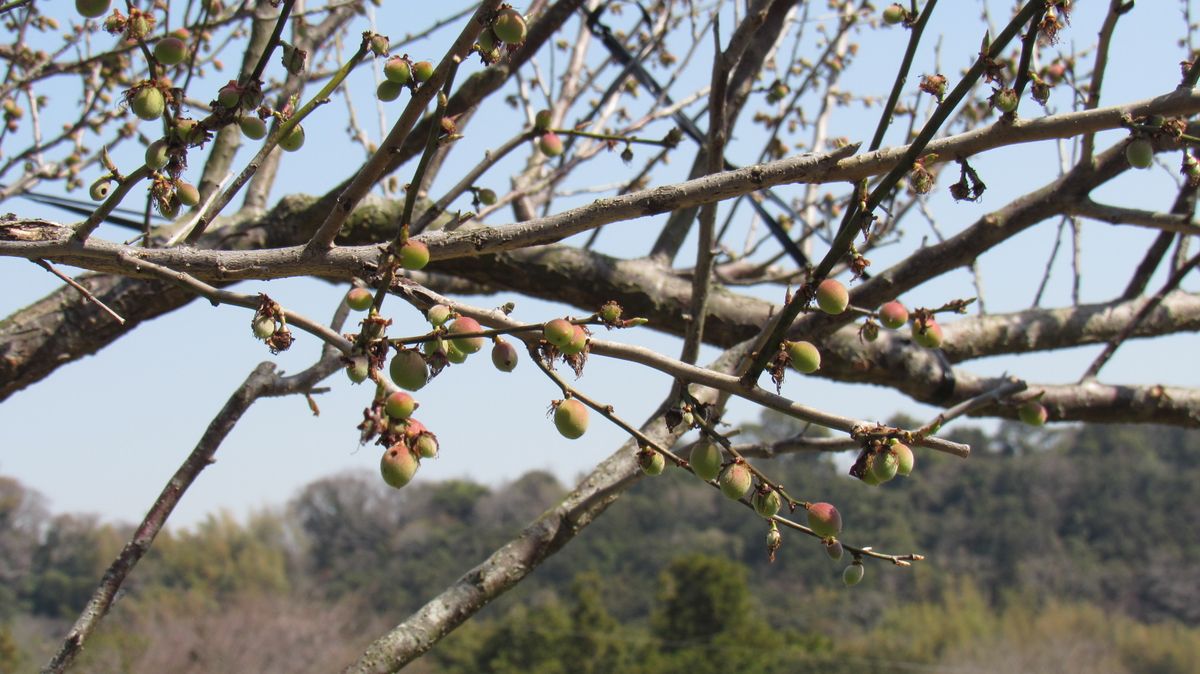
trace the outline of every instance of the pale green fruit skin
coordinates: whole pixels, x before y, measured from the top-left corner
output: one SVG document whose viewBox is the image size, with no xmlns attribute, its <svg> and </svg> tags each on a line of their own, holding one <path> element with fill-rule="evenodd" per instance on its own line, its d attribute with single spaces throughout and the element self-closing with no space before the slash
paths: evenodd
<svg viewBox="0 0 1200 674">
<path fill-rule="evenodd" d="M 412 71 L 408 62 L 399 57 L 393 57 L 386 62 L 383 71 L 385 76 L 388 81 L 401 85 L 408 84 L 412 78 Z"/>
<path fill-rule="evenodd" d="M 554 423 L 560 434 L 569 439 L 578 439 L 587 431 L 589 416 L 588 409 L 580 402 L 573 398 L 562 401 L 556 408 L 554 414 Z"/>
<path fill-rule="evenodd" d="M 1010 113 L 1016 110 L 1019 102 L 1016 92 L 1010 89 L 1003 89 L 994 96 L 994 103 L 997 109 L 1004 113 Z"/>
<path fill-rule="evenodd" d="M 416 401 L 408 392 L 394 392 L 387 397 L 384 407 L 386 414 L 393 419 L 408 419 L 412 415 L 416 408 Z"/>
<path fill-rule="evenodd" d="M 620 319 L 623 312 L 622 307 L 618 304 L 614 302 L 606 302 L 601 308 L 599 312 L 601 319 L 607 323 L 614 323 Z"/>
<path fill-rule="evenodd" d="M 494 344 L 491 355 L 492 361 L 495 367 L 502 372 L 512 372 L 515 368 L 518 361 L 518 353 L 515 347 L 507 341 L 503 340 L 499 340 Z"/>
<path fill-rule="evenodd" d="M 424 268 L 428 263 L 430 259 L 430 255 L 429 250 L 425 243 L 410 238 L 399 250 L 399 257 L 402 267 L 409 270 L 419 270 Z"/>
<path fill-rule="evenodd" d="M 305 133 L 302 126 L 296 125 L 289 133 L 288 135 L 280 139 L 279 146 L 286 151 L 291 152 L 299 150 L 303 145 L 305 141 Z"/>
<path fill-rule="evenodd" d="M 836 561 L 841 559 L 844 553 L 844 549 L 842 545 L 839 541 L 834 540 L 826 545 L 825 548 L 827 555 L 832 559 Z"/>
<path fill-rule="evenodd" d="M 811 504 L 807 511 L 808 526 L 819 536 L 823 538 L 835 537 L 842 531 L 842 522 L 840 514 L 832 504 L 822 502 Z"/>
<path fill-rule="evenodd" d="M 722 492 L 726 497 L 736 500 L 742 498 L 751 488 L 752 476 L 748 468 L 744 464 L 736 463 L 729 465 L 719 479 L 719 485 Z"/>
<path fill-rule="evenodd" d="M 155 170 L 165 167 L 169 161 L 168 149 L 166 143 L 160 139 L 150 144 L 145 151 L 145 162 L 148 167 Z"/>
<path fill-rule="evenodd" d="M 843 581 L 846 586 L 853 586 L 858 584 L 863 578 L 865 574 L 865 568 L 863 564 L 855 562 L 845 568 L 843 575 Z"/>
<path fill-rule="evenodd" d="M 849 299 L 848 292 L 844 285 L 834 279 L 825 279 L 819 284 L 816 295 L 816 299 L 819 309 L 828 314 L 835 315 L 843 313 L 849 305 Z"/>
<path fill-rule="evenodd" d="M 1132 167 L 1142 169 L 1147 169 L 1153 164 L 1154 150 L 1152 143 L 1146 139 L 1142 138 L 1138 138 L 1130 142 L 1126 147 L 1125 152 L 1127 160 Z"/>
<path fill-rule="evenodd" d="M 915 457 L 914 453 L 910 447 L 902 443 L 897 442 L 891 445 L 891 449 L 895 454 L 897 458 L 897 475 L 906 476 L 910 475 L 914 467 L 915 461 Z"/>
<path fill-rule="evenodd" d="M 351 358 L 351 363 L 347 365 L 346 372 L 349 379 L 354 383 L 361 383 L 369 377 L 369 362 L 366 356 L 359 355 Z"/>
<path fill-rule="evenodd" d="M 451 317 L 451 309 L 444 305 L 439 304 L 430 308 L 426 316 L 428 321 L 435 327 L 439 327 L 444 324 Z"/>
<path fill-rule="evenodd" d="M 808 374 L 815 372 L 820 368 L 820 352 L 814 345 L 807 341 L 799 341 L 797 342 L 787 342 L 786 345 L 789 356 L 791 360 L 792 367 L 801 373 Z"/>
<path fill-rule="evenodd" d="M 665 458 L 658 452 L 651 450 L 648 452 L 640 452 L 638 456 L 639 465 L 644 473 L 649 476 L 656 476 L 661 474 L 665 469 Z"/>
<path fill-rule="evenodd" d="M 370 291 L 365 288 L 357 287 L 348 291 L 345 300 L 348 307 L 353 310 L 358 311 L 364 311 L 370 308 L 373 302 L 373 297 Z"/>
<path fill-rule="evenodd" d="M 407 350 L 398 352 L 393 358 L 390 364 L 389 371 L 392 379 L 399 387 L 411 391 L 416 391 L 423 387 L 428 379 L 428 368 L 423 358 L 415 351 Z"/>
<path fill-rule="evenodd" d="M 96 201 L 101 201 L 109 196 L 113 182 L 109 177 L 104 177 L 94 182 L 89 188 L 89 196 Z"/>
<path fill-rule="evenodd" d="M 908 319 L 908 312 L 905 306 L 898 301 L 892 301 L 886 303 L 880 307 L 879 312 L 880 322 L 886 327 L 890 329 L 897 329 L 903 327 Z"/>
<path fill-rule="evenodd" d="M 755 509 L 758 514 L 763 517 L 769 519 L 778 513 L 782 506 L 782 499 L 777 491 L 773 490 L 765 493 L 761 492 L 756 492 L 752 500 Z"/>
<path fill-rule="evenodd" d="M 76 0 L 75 5 L 77 12 L 81 15 L 88 18 L 96 18 L 103 15 L 108 11 L 110 4 L 110 0 Z"/>
<path fill-rule="evenodd" d="M 437 458 L 439 451 L 439 445 L 436 439 L 431 433 L 421 433 L 415 442 L 414 447 L 420 458 Z"/>
<path fill-rule="evenodd" d="M 692 448 L 689 458 L 689 463 L 694 473 L 703 480 L 710 481 L 716 478 L 720 472 L 722 461 L 721 449 L 714 443 L 701 441 Z"/>
<path fill-rule="evenodd" d="M 263 316 L 258 316 L 252 320 L 252 331 L 256 338 L 263 340 L 267 339 L 273 335 L 275 330 L 275 321 L 269 317 Z"/>
<path fill-rule="evenodd" d="M 871 486 L 878 486 L 882 482 L 868 469 L 862 474 L 861 481 Z"/>
<path fill-rule="evenodd" d="M 430 79 L 435 71 L 435 67 L 431 62 L 425 61 L 421 61 L 412 65 L 412 74 L 418 82 L 424 82 Z"/>
<path fill-rule="evenodd" d="M 387 102 L 394 101 L 398 99 L 403 89 L 403 85 L 399 83 L 389 80 L 385 80 L 378 85 L 377 90 L 377 98 L 382 101 Z"/>
<path fill-rule="evenodd" d="M 445 354 L 448 361 L 453 364 L 461 364 L 467 361 L 468 355 L 456 347 L 454 342 L 446 343 Z"/>
<path fill-rule="evenodd" d="M 889 449 L 886 449 L 880 453 L 873 455 L 870 461 L 870 465 L 868 469 L 871 473 L 880 483 L 889 481 L 897 475 L 899 462 L 896 454 Z"/>
<path fill-rule="evenodd" d="M 554 319 L 546 323 L 543 329 L 543 336 L 548 342 L 561 349 L 569 344 L 575 336 L 574 325 L 565 319 Z"/>
<path fill-rule="evenodd" d="M 176 194 L 183 205 L 188 206 L 194 206 L 198 204 L 200 200 L 200 196 L 197 188 L 192 184 L 181 181 L 176 185 Z"/>
<path fill-rule="evenodd" d="M 573 335 L 570 341 L 559 349 L 565 355 L 575 355 L 581 353 L 586 348 L 588 336 L 582 327 L 577 325 L 573 325 Z"/>
<path fill-rule="evenodd" d="M 914 321 L 912 328 L 912 339 L 919 345 L 928 348 L 937 348 L 941 346 L 944 340 L 942 329 L 937 322 L 931 320 L 925 323 L 923 332 L 919 321 Z"/>
<path fill-rule="evenodd" d="M 252 116 L 245 116 L 239 122 L 239 126 L 243 134 L 248 138 L 254 140 L 260 140 L 266 137 L 268 130 L 266 124 L 262 119 Z"/>
<path fill-rule="evenodd" d="M 1048 413 L 1045 407 L 1036 401 L 1031 401 L 1023 404 L 1018 410 L 1020 420 L 1028 425 L 1040 427 L 1044 425 L 1048 417 Z"/>
<path fill-rule="evenodd" d="M 186 45 L 178 37 L 168 36 L 155 44 L 154 50 L 154 55 L 157 60 L 164 65 L 171 66 L 181 63 L 186 57 Z"/>
<path fill-rule="evenodd" d="M 398 489 L 403 487 L 411 481 L 419 467 L 419 461 L 404 444 L 396 444 L 385 451 L 381 460 L 380 469 L 382 477 L 388 485 Z"/>
<path fill-rule="evenodd" d="M 163 95 L 157 88 L 147 86 L 139 90 L 130 101 L 130 109 L 140 118 L 148 121 L 160 118 L 165 110 L 165 99 Z"/>
<path fill-rule="evenodd" d="M 884 22 L 890 25 L 896 25 L 903 21 L 905 14 L 905 9 L 900 5 L 895 3 L 890 5 L 883 10 L 882 15 Z"/>
<path fill-rule="evenodd" d="M 499 40 L 508 44 L 519 44 L 525 41 L 527 29 L 524 19 L 518 11 L 510 8 L 500 11 L 492 25 L 492 31 Z"/>
<path fill-rule="evenodd" d="M 448 328 L 450 338 L 455 334 L 478 332 L 483 330 L 482 326 L 474 319 L 463 316 L 452 322 Z M 452 345 L 464 354 L 473 354 L 482 349 L 486 341 L 483 336 L 451 339 Z"/>
</svg>

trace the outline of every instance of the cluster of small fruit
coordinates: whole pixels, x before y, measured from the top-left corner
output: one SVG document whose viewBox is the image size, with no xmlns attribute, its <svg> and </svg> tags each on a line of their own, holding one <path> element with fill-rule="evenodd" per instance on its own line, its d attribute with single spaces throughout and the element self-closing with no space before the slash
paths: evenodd
<svg viewBox="0 0 1200 674">
<path fill-rule="evenodd" d="M 404 56 L 392 56 L 386 62 L 383 68 L 384 80 L 377 87 L 377 98 L 382 101 L 389 102 L 398 99 L 403 89 L 407 87 L 414 87 L 429 80 L 434 75 L 435 65 L 429 61 L 412 62 L 406 53 Z"/>
<path fill-rule="evenodd" d="M 889 481 L 898 476 L 909 476 L 914 468 L 915 458 L 912 448 L 895 438 L 883 439 L 873 438 L 864 445 L 849 473 L 869 485 L 876 486 Z"/>
<path fill-rule="evenodd" d="M 502 59 L 500 46 L 517 47 L 525 41 L 527 34 L 527 25 L 525 19 L 520 12 L 508 5 L 502 5 L 489 25 L 482 30 L 474 46 L 474 51 L 480 55 L 484 63 L 488 65 L 495 64 Z"/>
</svg>

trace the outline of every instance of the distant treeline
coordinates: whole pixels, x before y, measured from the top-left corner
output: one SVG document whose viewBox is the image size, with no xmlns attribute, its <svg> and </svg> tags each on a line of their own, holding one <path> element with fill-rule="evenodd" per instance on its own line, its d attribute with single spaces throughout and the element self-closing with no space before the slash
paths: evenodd
<svg viewBox="0 0 1200 674">
<path fill-rule="evenodd" d="M 761 464 L 795 496 L 836 504 L 845 520 L 844 540 L 888 552 L 919 552 L 928 558 L 907 570 L 868 560 L 865 581 L 853 588 L 842 587 L 841 569 L 813 539 L 786 531 L 776 562 L 766 561 L 766 522 L 680 470 L 644 479 L 558 555 L 407 670 L 415 672 L 465 673 L 712 672 L 1008 671 L 1035 672 L 1194 672 L 1200 657 L 1200 491 L 1200 432 L 1161 427 L 1099 426 L 1045 432 L 1013 424 L 992 435 L 970 429 L 948 434 L 976 448 L 969 461 L 919 451 L 914 475 L 872 488 L 843 474 L 827 454 L 792 454 Z M 497 490 L 465 481 L 417 482 L 397 492 L 373 475 L 339 475 L 308 484 L 286 507 L 250 516 L 245 523 L 219 513 L 194 528 L 165 532 L 130 579 L 118 603 L 76 667 L 80 672 L 337 672 L 370 642 L 500 545 L 567 491 L 552 476 L 535 471 Z M 29 671 L 49 656 L 129 533 L 129 527 L 72 514 L 50 515 L 35 492 L 0 476 L 0 672 Z M 769 415 L 741 437 L 771 440 L 798 432 L 790 420 Z"/>
</svg>

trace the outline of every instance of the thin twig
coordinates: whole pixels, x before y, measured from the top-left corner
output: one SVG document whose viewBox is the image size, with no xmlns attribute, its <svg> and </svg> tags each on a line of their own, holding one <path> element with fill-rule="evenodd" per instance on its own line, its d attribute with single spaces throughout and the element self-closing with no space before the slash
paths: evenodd
<svg viewBox="0 0 1200 674">
<path fill-rule="evenodd" d="M 125 325 L 125 319 L 92 294 L 89 290 L 68 276 L 62 273 L 51 264 L 42 259 L 35 259 L 31 261 L 48 271 L 63 281 L 83 295 L 87 300 L 93 303 L 112 317 L 120 324 Z"/>
</svg>

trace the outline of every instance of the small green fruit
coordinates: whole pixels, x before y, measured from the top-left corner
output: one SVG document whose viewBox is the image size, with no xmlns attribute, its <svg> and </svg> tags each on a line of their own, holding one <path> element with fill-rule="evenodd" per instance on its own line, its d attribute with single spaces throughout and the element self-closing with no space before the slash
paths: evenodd
<svg viewBox="0 0 1200 674">
<path fill-rule="evenodd" d="M 834 279 L 825 279 L 819 284 L 816 295 L 816 300 L 819 307 L 823 312 L 834 315 L 843 313 L 849 305 L 849 299 L 848 292 L 844 285 Z"/>
<path fill-rule="evenodd" d="M 95 181 L 89 188 L 89 196 L 96 201 L 101 201 L 107 198 L 110 193 L 112 188 L 113 180 L 109 177 L 105 176 Z"/>
<path fill-rule="evenodd" d="M 145 162 L 148 167 L 154 170 L 159 170 L 166 166 L 169 161 L 168 147 L 165 141 L 161 139 L 155 141 L 148 146 L 145 152 Z"/>
<path fill-rule="evenodd" d="M 1125 151 L 1126 157 L 1130 165 L 1135 168 L 1144 169 L 1150 168 L 1153 162 L 1154 150 L 1152 143 L 1148 140 L 1143 138 L 1139 138 L 1131 141 L 1126 147 Z"/>
<path fill-rule="evenodd" d="M 369 376 L 369 359 L 364 355 L 356 355 L 351 358 L 349 363 L 346 368 L 346 372 L 349 379 L 354 383 L 360 383 L 366 380 Z"/>
<path fill-rule="evenodd" d="M 588 409 L 576 399 L 570 398 L 564 400 L 557 405 L 554 412 L 554 423 L 560 434 L 569 439 L 577 439 L 587 431 L 589 415 Z"/>
<path fill-rule="evenodd" d="M 411 391 L 417 391 L 425 385 L 428 379 L 428 369 L 424 359 L 416 350 L 402 350 L 395 355 L 390 363 L 389 370 L 392 379 L 399 387 Z"/>
<path fill-rule="evenodd" d="M 743 463 L 735 463 L 728 466 L 719 478 L 719 485 L 723 494 L 730 499 L 741 499 L 751 488 L 752 476 L 748 468 Z"/>
<path fill-rule="evenodd" d="M 77 12 L 81 15 L 87 18 L 96 18 L 103 15 L 108 11 L 110 4 L 110 0 L 76 0 L 75 5 Z"/>
<path fill-rule="evenodd" d="M 542 153 L 548 157 L 556 157 L 562 155 L 564 151 L 563 143 L 558 135 L 553 132 L 547 132 L 540 137 L 538 141 L 538 146 Z"/>
<path fill-rule="evenodd" d="M 868 471 L 881 483 L 889 481 L 897 475 L 898 471 L 898 458 L 896 454 L 888 448 L 871 456 Z"/>
<path fill-rule="evenodd" d="M 374 34 L 369 40 L 369 47 L 371 52 L 377 56 L 386 56 L 390 47 L 390 42 L 388 37 L 380 34 Z"/>
<path fill-rule="evenodd" d="M 879 317 L 882 324 L 891 329 L 897 329 L 903 326 L 908 320 L 908 312 L 904 305 L 898 301 L 893 300 L 882 305 L 879 310 Z"/>
<path fill-rule="evenodd" d="M 427 320 L 435 327 L 439 327 L 449 320 L 452 312 L 450 308 L 444 305 L 439 304 L 430 308 L 427 313 Z"/>
<path fill-rule="evenodd" d="M 386 398 L 384 408 L 387 415 L 392 418 L 401 420 L 409 418 L 418 406 L 415 400 L 408 392 L 398 391 L 392 393 Z"/>
<path fill-rule="evenodd" d="M 497 49 L 497 39 L 489 26 L 482 30 L 475 44 L 481 52 L 490 55 Z"/>
<path fill-rule="evenodd" d="M 398 56 L 388 59 L 383 69 L 384 76 L 389 81 L 399 85 L 406 85 L 412 80 L 412 69 L 408 61 Z"/>
<path fill-rule="evenodd" d="M 186 144 L 200 143 L 204 136 L 204 132 L 196 120 L 189 118 L 177 118 L 175 125 L 172 129 L 173 136 L 179 141 Z"/>
<path fill-rule="evenodd" d="M 390 102 L 398 99 L 403 89 L 403 85 L 389 80 L 385 80 L 378 85 L 377 90 L 377 98 L 382 101 L 386 102 Z"/>
<path fill-rule="evenodd" d="M 239 125 L 242 132 L 247 138 L 254 140 L 260 140 L 266 137 L 268 131 L 266 123 L 261 119 L 255 116 L 246 116 L 239 120 Z"/>
<path fill-rule="evenodd" d="M 1004 113 L 1010 113 L 1016 110 L 1019 102 L 1018 96 L 1014 90 L 1007 88 L 997 90 L 993 98 L 993 102 L 996 108 Z"/>
<path fill-rule="evenodd" d="M 518 353 L 515 347 L 509 342 L 501 339 L 495 342 L 491 354 L 492 362 L 497 369 L 503 372 L 512 372 L 515 368 L 518 361 Z"/>
<path fill-rule="evenodd" d="M 452 322 L 448 328 L 449 335 L 479 332 L 483 331 L 483 327 L 473 318 L 463 316 Z M 473 354 L 482 349 L 486 341 L 484 336 L 451 339 L 451 344 L 463 354 Z"/>
<path fill-rule="evenodd" d="M 158 41 L 154 47 L 154 57 L 162 64 L 168 66 L 176 65 L 184 61 L 187 55 L 187 48 L 185 43 L 177 37 L 169 36 Z"/>
<path fill-rule="evenodd" d="M 457 348 L 453 342 L 445 343 L 444 353 L 449 363 L 456 364 L 461 364 L 466 362 L 469 354 L 464 352 Z"/>
<path fill-rule="evenodd" d="M 398 443 L 385 451 L 381 460 L 380 468 L 382 477 L 388 485 L 398 489 L 409 483 L 419 468 L 419 462 L 405 444 Z"/>
<path fill-rule="evenodd" d="M 881 482 L 869 469 L 864 471 L 861 477 L 861 481 L 871 486 L 878 486 Z"/>
<path fill-rule="evenodd" d="M 782 500 L 778 492 L 772 489 L 766 492 L 759 491 L 755 493 L 752 499 L 752 503 L 757 513 L 761 516 L 769 519 L 778 513 L 782 505 Z"/>
<path fill-rule="evenodd" d="M 173 219 L 177 217 L 182 205 L 177 195 L 172 194 L 166 202 L 156 201 L 161 215 L 169 219 Z"/>
<path fill-rule="evenodd" d="M 420 61 L 412 65 L 412 74 L 417 81 L 422 83 L 429 80 L 434 75 L 435 67 L 430 61 Z"/>
<path fill-rule="evenodd" d="M 807 519 L 809 528 L 815 533 L 822 538 L 836 537 L 842 531 L 842 522 L 840 514 L 832 504 L 821 502 L 810 504 L 807 510 Z"/>
<path fill-rule="evenodd" d="M 534 122 L 534 129 L 540 132 L 544 132 L 549 131 L 552 123 L 552 112 L 546 108 L 538 111 L 535 115 Z"/>
<path fill-rule="evenodd" d="M 665 469 L 665 459 L 662 454 L 651 449 L 647 449 L 639 452 L 638 457 L 638 462 L 640 467 L 645 474 L 649 476 L 656 476 L 661 474 Z"/>
<path fill-rule="evenodd" d="M 421 432 L 413 444 L 415 450 L 420 458 L 425 459 L 437 458 L 439 451 L 439 444 L 435 437 L 430 432 Z"/>
<path fill-rule="evenodd" d="M 243 89 L 234 80 L 230 80 L 227 84 L 221 87 L 218 92 L 217 103 L 228 110 L 236 110 L 241 105 Z"/>
<path fill-rule="evenodd" d="M 860 561 L 856 561 L 846 567 L 843 573 L 843 581 L 846 586 L 853 586 L 858 584 L 863 579 L 865 571 L 864 565 Z"/>
<path fill-rule="evenodd" d="M 620 320 L 623 312 L 621 305 L 613 301 L 604 303 L 599 312 L 600 318 L 606 323 L 612 324 Z"/>
<path fill-rule="evenodd" d="M 914 453 L 910 447 L 900 442 L 891 443 L 891 449 L 895 454 L 897 458 L 897 475 L 904 476 L 910 475 L 913 469 L 915 462 L 915 457 Z"/>
<path fill-rule="evenodd" d="M 492 25 L 492 30 L 496 38 L 512 46 L 524 42 L 527 32 L 526 22 L 520 13 L 516 9 L 508 8 L 500 11 Z"/>
<path fill-rule="evenodd" d="M 937 348 L 941 346 L 943 342 L 943 334 L 942 329 L 936 321 L 931 319 L 925 322 L 914 321 L 911 328 L 913 340 L 919 345 L 928 348 Z"/>
<path fill-rule="evenodd" d="M 588 339 L 588 335 L 581 325 L 573 325 L 573 335 L 570 341 L 564 346 L 559 349 L 565 355 L 576 355 L 583 352 L 586 347 Z"/>
<path fill-rule="evenodd" d="M 138 117 L 144 120 L 154 120 L 161 117 L 165 109 L 165 99 L 161 91 L 152 86 L 145 86 L 138 90 L 130 101 L 130 108 Z"/>
<path fill-rule="evenodd" d="M 819 369 L 821 359 L 819 350 L 814 345 L 807 341 L 790 342 L 785 343 L 793 368 L 802 373 L 807 374 L 813 373 Z"/>
<path fill-rule="evenodd" d="M 477 193 L 478 198 L 481 204 L 485 206 L 490 206 L 495 204 L 497 200 L 497 196 L 494 190 L 486 188 L 480 188 Z"/>
<path fill-rule="evenodd" d="M 825 551 L 830 558 L 836 561 L 841 559 L 844 553 L 844 549 L 841 543 L 835 539 L 831 539 L 825 546 Z"/>
<path fill-rule="evenodd" d="M 305 133 L 303 127 L 297 124 L 286 136 L 280 139 L 279 146 L 286 151 L 291 152 L 299 150 L 303 145 L 305 141 Z"/>
<path fill-rule="evenodd" d="M 265 340 L 271 337 L 275 331 L 275 321 L 270 317 L 256 314 L 255 318 L 252 321 L 252 330 L 255 337 L 261 340 Z"/>
<path fill-rule="evenodd" d="M 176 195 L 179 199 L 182 205 L 191 207 L 197 205 L 201 199 L 197 188 L 191 184 L 180 180 L 176 184 Z"/>
<path fill-rule="evenodd" d="M 574 330 L 575 326 L 565 319 L 559 318 L 550 321 L 546 323 L 543 329 L 543 336 L 549 343 L 561 349 L 570 343 L 575 335 Z"/>
<path fill-rule="evenodd" d="M 1048 417 L 1048 411 L 1043 405 L 1036 401 L 1028 401 L 1020 406 L 1018 413 L 1020 420 L 1028 425 L 1040 427 L 1044 425 Z"/>
<path fill-rule="evenodd" d="M 906 18 L 906 12 L 903 6 L 895 2 L 884 9 L 882 15 L 883 20 L 886 24 L 893 25 L 901 23 Z"/>
<path fill-rule="evenodd" d="M 347 294 L 345 300 L 349 308 L 355 311 L 365 311 L 370 308 L 373 302 L 373 295 L 368 289 L 360 287 L 354 287 Z"/>
<path fill-rule="evenodd" d="M 700 441 L 692 448 L 689 458 L 689 463 L 694 473 L 703 480 L 710 481 L 714 479 L 720 474 L 722 462 L 722 455 L 721 450 L 716 444 L 705 441 Z"/>
<path fill-rule="evenodd" d="M 423 242 L 413 239 L 409 239 L 400 248 L 398 255 L 402 267 L 409 270 L 419 270 L 424 268 L 428 263 L 430 258 L 429 249 Z"/>
</svg>

